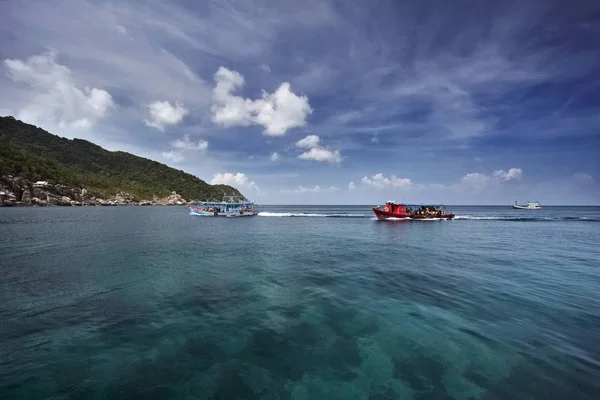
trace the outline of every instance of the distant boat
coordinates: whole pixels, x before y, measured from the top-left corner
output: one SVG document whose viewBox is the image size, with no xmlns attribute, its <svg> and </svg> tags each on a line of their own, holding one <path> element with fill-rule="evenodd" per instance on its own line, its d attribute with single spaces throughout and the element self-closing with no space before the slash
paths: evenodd
<svg viewBox="0 0 600 400">
<path fill-rule="evenodd" d="M 434 205 L 426 206 L 409 206 L 401 203 L 399 204 L 394 201 L 387 201 L 384 206 L 376 207 L 372 208 L 375 214 L 378 219 L 395 219 L 425 220 L 446 219 L 451 219 L 455 217 L 454 214 L 446 212 L 443 206 L 432 206 Z"/>
<path fill-rule="evenodd" d="M 512 207 L 515 209 L 535 210 L 540 209 L 542 208 L 538 201 L 529 201 L 525 204 L 527 205 L 518 205 L 516 201 L 515 202 Z"/>
<path fill-rule="evenodd" d="M 244 201 L 244 196 L 224 196 L 222 202 L 200 202 L 195 206 L 190 206 L 190 215 L 199 216 L 213 216 L 236 217 L 254 216 L 258 214 L 253 210 L 254 202 Z"/>
</svg>

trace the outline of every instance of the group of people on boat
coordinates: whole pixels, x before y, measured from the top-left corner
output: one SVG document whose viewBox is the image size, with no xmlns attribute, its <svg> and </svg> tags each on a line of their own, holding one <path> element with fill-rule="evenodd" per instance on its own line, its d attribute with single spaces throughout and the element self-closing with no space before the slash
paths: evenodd
<svg viewBox="0 0 600 400">
<path fill-rule="evenodd" d="M 441 207 L 427 206 L 422 206 L 417 209 L 413 211 L 410 207 L 408 210 L 409 215 L 410 214 L 419 215 L 440 216 L 444 215 L 444 211 Z"/>
</svg>

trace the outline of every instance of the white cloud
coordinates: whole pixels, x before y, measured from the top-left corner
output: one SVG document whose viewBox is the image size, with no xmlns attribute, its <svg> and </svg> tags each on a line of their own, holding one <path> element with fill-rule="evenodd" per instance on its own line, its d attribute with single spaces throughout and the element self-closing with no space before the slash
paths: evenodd
<svg viewBox="0 0 600 400">
<path fill-rule="evenodd" d="M 184 156 L 182 152 L 172 150 L 168 152 L 162 152 L 162 156 L 167 159 L 175 163 L 178 163 L 184 160 Z"/>
<path fill-rule="evenodd" d="M 271 154 L 270 159 L 273 162 L 275 162 L 279 160 L 280 158 L 279 154 L 276 152 L 275 152 Z"/>
<path fill-rule="evenodd" d="M 56 125 L 60 128 L 71 128 L 77 130 L 85 130 L 91 128 L 96 121 L 105 117 L 110 109 L 116 108 L 111 95 L 105 90 L 85 86 L 81 88 L 77 86 L 69 68 L 56 62 L 57 52 L 50 51 L 29 58 L 25 60 L 13 59 L 5 59 L 3 63 L 7 70 L 9 78 L 16 83 L 28 85 L 29 90 L 21 92 L 20 98 L 24 100 L 17 111 L 16 117 L 26 122 L 39 125 Z"/>
<path fill-rule="evenodd" d="M 304 187 L 300 185 L 297 188 L 293 189 L 281 189 L 281 192 L 286 193 L 328 193 L 335 192 L 339 190 L 339 188 L 335 186 L 331 186 L 327 188 L 324 189 L 317 185 L 313 187 Z"/>
<path fill-rule="evenodd" d="M 392 174 L 389 178 L 380 173 L 374 175 L 370 178 L 366 176 L 362 178 L 362 182 L 368 185 L 374 186 L 375 188 L 380 189 L 387 187 L 405 188 L 409 188 L 415 185 L 413 183 L 409 178 L 399 178 Z"/>
<path fill-rule="evenodd" d="M 208 146 L 208 142 L 204 140 L 200 140 L 196 142 L 191 141 L 189 135 L 184 135 L 182 139 L 177 139 L 169 143 L 171 148 L 171 150 L 167 152 L 163 152 L 162 155 L 163 157 L 176 163 L 183 161 L 185 157 L 185 153 L 190 152 L 203 152 L 207 150 Z"/>
<path fill-rule="evenodd" d="M 259 65 L 259 68 L 265 72 L 270 73 L 271 71 L 271 69 L 267 64 L 263 63 Z"/>
<path fill-rule="evenodd" d="M 229 173 L 218 173 L 214 175 L 210 183 L 213 184 L 220 184 L 229 185 L 234 187 L 238 189 L 243 188 L 252 189 L 259 193 L 260 190 L 254 181 L 250 181 L 248 177 L 243 173 L 239 172 L 235 174 Z"/>
<path fill-rule="evenodd" d="M 302 139 L 301 139 L 297 142 L 296 143 L 296 147 L 309 149 L 311 148 L 318 147 L 320 139 L 319 136 L 315 135 L 309 135 Z"/>
<path fill-rule="evenodd" d="M 518 180 L 522 179 L 523 172 L 522 169 L 518 168 L 511 168 L 507 171 L 505 171 L 501 169 L 494 171 L 493 176 L 502 179 L 500 180 L 508 181 L 513 179 Z"/>
<path fill-rule="evenodd" d="M 461 178 L 461 183 L 466 186 L 473 188 L 480 188 L 488 184 L 493 180 L 506 182 L 512 180 L 521 180 L 523 176 L 523 170 L 520 168 L 511 168 L 507 170 L 500 169 L 495 171 L 490 175 L 492 176 L 477 172 L 467 174 Z"/>
<path fill-rule="evenodd" d="M 244 85 L 244 79 L 242 75 L 221 66 L 214 75 L 216 85 L 213 91 L 213 102 L 211 119 L 214 123 L 225 127 L 259 125 L 264 127 L 263 133 L 270 136 L 283 136 L 289 129 L 306 125 L 306 117 L 312 112 L 307 96 L 298 96 L 290 90 L 290 84 L 286 82 L 282 83 L 276 91 L 270 94 L 264 91 L 262 99 L 251 100 L 232 93 Z"/>
<path fill-rule="evenodd" d="M 299 155 L 298 158 L 304 160 L 313 160 L 322 162 L 339 163 L 343 160 L 340 153 L 338 150 L 333 151 L 320 146 L 319 147 L 320 138 L 316 135 L 309 135 L 304 138 L 296 142 L 296 147 L 300 148 L 309 149 L 309 150 Z"/>
<path fill-rule="evenodd" d="M 190 112 L 181 103 L 177 102 L 173 105 L 168 101 L 156 101 L 148 105 L 150 116 L 150 120 L 144 120 L 144 123 L 148 126 L 164 131 L 166 125 L 174 125 L 180 123 L 185 115 L 186 115 Z"/>
<path fill-rule="evenodd" d="M 591 175 L 584 173 L 583 173 L 580 172 L 573 175 L 573 179 L 580 182 L 590 182 L 594 179 L 593 178 Z"/>
<path fill-rule="evenodd" d="M 208 142 L 204 140 L 199 140 L 198 142 L 194 142 L 190 140 L 189 135 L 184 135 L 182 139 L 177 139 L 169 144 L 175 149 L 186 151 L 206 151 L 208 147 Z"/>
<path fill-rule="evenodd" d="M 465 176 L 461 178 L 461 183 L 467 186 L 472 187 L 481 187 L 487 184 L 490 179 L 487 175 L 480 173 L 474 172 L 476 173 L 469 173 L 465 175 Z"/>
<path fill-rule="evenodd" d="M 354 182 L 350 182 L 348 185 L 348 189 L 351 190 L 355 190 L 356 188 L 356 186 Z"/>
<path fill-rule="evenodd" d="M 311 148 L 310 150 L 299 155 L 298 158 L 304 160 L 313 160 L 322 162 L 337 163 L 341 163 L 342 159 L 340 152 L 337 150 L 333 151 L 323 148 Z"/>
</svg>

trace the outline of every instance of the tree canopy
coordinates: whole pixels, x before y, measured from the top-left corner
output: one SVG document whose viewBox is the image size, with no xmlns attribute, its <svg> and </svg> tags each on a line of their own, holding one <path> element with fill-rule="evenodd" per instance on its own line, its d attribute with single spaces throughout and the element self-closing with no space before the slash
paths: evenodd
<svg viewBox="0 0 600 400">
<path fill-rule="evenodd" d="M 237 189 L 227 185 L 211 185 L 189 173 L 169 167 L 158 162 L 120 151 L 112 152 L 86 140 L 63 138 L 9 116 L 0 118 L 0 175 L 12 175 L 21 176 L 31 181 L 44 180 L 53 183 L 88 189 L 88 194 L 100 197 L 108 197 L 120 192 L 128 192 L 137 199 L 151 199 L 155 196 L 164 197 L 175 191 L 187 200 L 219 200 L 225 195 L 241 195 Z"/>
</svg>

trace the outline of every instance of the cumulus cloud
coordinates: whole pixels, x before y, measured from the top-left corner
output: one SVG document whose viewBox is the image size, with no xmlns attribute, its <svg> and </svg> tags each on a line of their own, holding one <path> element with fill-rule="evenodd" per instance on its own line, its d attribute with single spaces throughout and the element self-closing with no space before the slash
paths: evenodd
<svg viewBox="0 0 600 400">
<path fill-rule="evenodd" d="M 522 177 L 523 173 L 522 169 L 518 168 L 511 168 L 507 171 L 501 169 L 494 171 L 493 176 L 501 179 L 502 180 L 507 181 L 515 179 L 516 180 L 520 180 Z"/>
<path fill-rule="evenodd" d="M 41 125 L 48 124 L 71 128 L 78 130 L 90 128 L 98 120 L 106 116 L 109 110 L 116 107 L 109 92 L 102 89 L 77 86 L 70 69 L 56 61 L 57 55 L 56 51 L 49 51 L 29 58 L 25 60 L 13 59 L 5 59 L 3 63 L 10 79 L 16 83 L 28 86 L 29 90 L 25 92 L 25 100 L 16 113 L 17 118 L 29 123 Z"/>
<path fill-rule="evenodd" d="M 356 188 L 356 186 L 354 182 L 350 182 L 348 185 L 348 189 L 351 190 L 355 190 Z"/>
<path fill-rule="evenodd" d="M 173 105 L 168 101 L 156 101 L 149 104 L 148 107 L 150 114 L 150 120 L 144 120 L 145 125 L 164 131 L 166 125 L 174 125 L 180 123 L 185 115 L 186 115 L 190 112 L 181 103 L 177 102 Z"/>
<path fill-rule="evenodd" d="M 172 151 L 164 152 L 163 151 L 162 156 L 167 159 L 175 163 L 178 163 L 184 160 L 184 157 L 183 153 L 179 151 L 171 150 Z"/>
<path fill-rule="evenodd" d="M 229 185 L 234 187 L 238 189 L 243 188 L 256 190 L 254 191 L 258 192 L 260 190 L 256 183 L 252 181 L 243 173 L 239 172 L 235 174 L 231 173 L 218 173 L 214 175 L 210 183 L 213 184 L 220 184 Z"/>
<path fill-rule="evenodd" d="M 282 83 L 276 91 L 272 93 L 263 92 L 262 99 L 251 100 L 234 94 L 236 90 L 241 88 L 244 84 L 244 77 L 236 71 L 232 71 L 224 67 L 220 67 L 214 75 L 215 85 L 213 92 L 213 102 L 211 119 L 214 123 L 225 127 L 259 125 L 264 127 L 263 133 L 270 136 L 283 136 L 289 129 L 306 125 L 306 117 L 312 112 L 307 96 L 299 96 L 293 93 L 288 82 Z"/>
<path fill-rule="evenodd" d="M 275 152 L 271 154 L 270 159 L 273 162 L 275 162 L 279 160 L 280 158 L 279 154 L 276 152 Z"/>
<path fill-rule="evenodd" d="M 480 173 L 475 172 L 477 173 L 469 173 L 465 175 L 465 176 L 461 178 L 461 183 L 467 186 L 472 187 L 481 187 L 487 184 L 490 179 L 487 175 Z"/>
<path fill-rule="evenodd" d="M 191 141 L 189 135 L 184 135 L 182 139 L 177 139 L 170 143 L 173 148 L 184 151 L 206 151 L 208 147 L 208 142 L 204 140 L 200 140 L 196 142 Z"/>
<path fill-rule="evenodd" d="M 311 148 L 318 147 L 320 139 L 319 136 L 315 135 L 309 135 L 304 138 L 296 142 L 296 147 L 301 148 L 305 148 L 309 149 Z"/>
<path fill-rule="evenodd" d="M 488 184 L 493 179 L 506 182 L 512 180 L 521 180 L 523 176 L 523 170 L 520 168 L 511 168 L 507 170 L 500 169 L 495 171 L 490 175 L 492 176 L 477 172 L 467 174 L 461 178 L 461 183 L 466 186 L 474 188 L 478 187 L 482 187 Z"/>
<path fill-rule="evenodd" d="M 382 173 L 379 173 L 374 175 L 370 178 L 366 176 L 362 178 L 362 182 L 366 184 L 374 187 L 378 189 L 389 187 L 402 188 L 409 188 L 415 185 L 409 178 L 400 178 L 393 175 L 389 177 L 384 176 Z"/>
<path fill-rule="evenodd" d="M 584 173 L 583 173 L 580 172 L 573 175 L 573 179 L 580 182 L 590 182 L 594 179 L 593 178 L 591 175 Z"/>
<path fill-rule="evenodd" d="M 339 188 L 335 186 L 331 186 L 327 188 L 321 188 L 321 187 L 317 185 L 313 187 L 304 187 L 300 185 L 297 188 L 293 189 L 282 189 L 281 191 L 284 193 L 328 193 L 335 192 L 339 190 Z"/>
<path fill-rule="evenodd" d="M 298 158 L 304 160 L 313 160 L 322 162 L 337 163 L 341 163 L 342 159 L 340 152 L 337 150 L 333 151 L 323 148 L 313 148 L 299 155 Z"/>
<path fill-rule="evenodd" d="M 306 149 L 310 149 L 297 157 L 303 160 L 311 160 L 323 162 L 336 163 L 340 163 L 342 160 L 341 153 L 337 150 L 333 151 L 319 145 L 320 139 L 318 135 L 309 135 L 304 138 L 296 142 L 296 147 Z"/>
<path fill-rule="evenodd" d="M 208 142 L 204 140 L 199 140 L 195 142 L 190 139 L 189 135 L 184 135 L 182 139 L 177 139 L 169 143 L 172 150 L 162 153 L 163 157 L 174 162 L 180 162 L 184 160 L 184 154 L 187 152 L 203 152 L 207 150 L 208 146 Z"/>
</svg>

